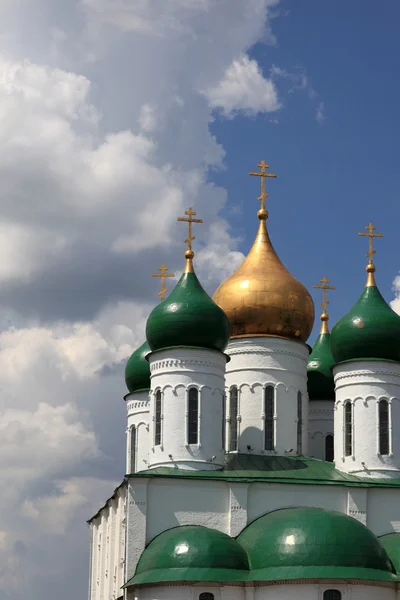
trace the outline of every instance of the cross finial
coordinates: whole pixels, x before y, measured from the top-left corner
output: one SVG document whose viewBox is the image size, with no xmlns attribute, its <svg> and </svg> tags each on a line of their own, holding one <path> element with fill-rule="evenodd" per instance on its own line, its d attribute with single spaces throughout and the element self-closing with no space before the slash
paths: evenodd
<svg viewBox="0 0 400 600">
<path fill-rule="evenodd" d="M 191 207 L 186 211 L 185 210 L 185 215 L 187 215 L 187 218 L 183 217 L 179 217 L 177 220 L 181 222 L 188 222 L 188 236 L 186 240 L 185 238 L 185 243 L 187 243 L 188 247 L 185 253 L 185 258 L 189 261 L 186 268 L 186 273 L 193 269 L 188 269 L 194 256 L 194 253 L 192 249 L 192 241 L 196 238 L 192 234 L 192 223 L 203 223 L 203 219 L 196 219 L 192 218 L 197 214 Z"/>
<path fill-rule="evenodd" d="M 383 238 L 384 236 L 383 234 L 373 233 L 376 231 L 376 227 L 370 222 L 365 228 L 368 232 L 359 232 L 358 235 L 360 236 L 364 236 L 369 238 L 369 250 L 366 256 L 370 259 L 366 268 L 368 275 L 367 286 L 374 286 L 376 285 L 374 277 L 374 273 L 376 269 L 373 260 L 373 255 L 376 254 L 376 250 L 373 249 L 373 238 L 376 237 Z"/>
<path fill-rule="evenodd" d="M 263 160 L 257 165 L 261 170 L 261 172 L 250 172 L 249 174 L 253 176 L 261 176 L 261 194 L 258 198 L 261 202 L 261 208 L 258 212 L 258 218 L 265 221 L 268 217 L 268 212 L 265 207 L 265 201 L 269 194 L 265 191 L 265 178 L 269 177 L 270 178 L 275 178 L 278 176 L 275 174 L 265 172 L 270 166 Z"/>
<path fill-rule="evenodd" d="M 168 290 L 169 289 L 164 286 L 166 276 L 167 277 L 172 277 L 175 275 L 171 273 L 166 273 L 167 270 L 168 272 L 168 267 L 167 267 L 163 264 L 157 269 L 162 272 L 160 273 L 154 273 L 153 272 L 152 277 L 161 277 L 161 290 L 157 295 L 161 297 L 162 302 L 165 298 L 165 294 Z"/>
<path fill-rule="evenodd" d="M 322 325 L 320 333 L 329 333 L 327 322 L 329 319 L 327 312 L 327 305 L 330 303 L 327 299 L 327 290 L 334 290 L 337 288 L 334 286 L 330 286 L 326 285 L 331 282 L 324 276 L 320 281 L 323 285 L 314 285 L 313 287 L 317 289 L 321 289 L 323 294 L 323 299 L 321 305 L 320 305 L 323 311 L 321 317 Z"/>
</svg>

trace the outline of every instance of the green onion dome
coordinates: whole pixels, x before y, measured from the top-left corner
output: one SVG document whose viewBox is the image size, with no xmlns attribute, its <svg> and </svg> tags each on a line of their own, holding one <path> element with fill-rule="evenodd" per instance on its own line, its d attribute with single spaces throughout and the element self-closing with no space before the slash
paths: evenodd
<svg viewBox="0 0 400 600">
<path fill-rule="evenodd" d="M 379 537 L 379 541 L 387 553 L 392 563 L 398 574 L 400 574 L 400 533 L 391 533 Z"/>
<path fill-rule="evenodd" d="M 238 541 L 247 552 L 250 563 L 250 578 L 254 581 L 268 581 L 275 580 L 327 578 L 338 579 L 355 579 L 385 581 L 396 581 L 397 577 L 390 560 L 381 544 L 372 532 L 357 520 L 338 512 L 319 508 L 291 508 L 277 510 L 258 519 L 249 525 L 238 537 Z"/>
<path fill-rule="evenodd" d="M 330 335 L 327 322 L 329 317 L 325 312 L 321 316 L 322 324 L 320 333 L 313 347 L 308 360 L 307 370 L 308 384 L 308 394 L 310 400 L 335 400 L 334 380 L 332 368 L 335 363 L 330 348 Z"/>
<path fill-rule="evenodd" d="M 128 360 L 125 369 L 125 383 L 130 393 L 141 391 L 146 391 L 150 390 L 150 370 L 149 363 L 146 359 L 146 355 L 151 352 L 150 348 L 146 340 L 131 356 Z"/>
<path fill-rule="evenodd" d="M 400 316 L 393 311 L 383 298 L 376 285 L 374 275 L 375 267 L 372 263 L 367 266 L 368 276 L 366 287 L 358 300 L 351 310 L 343 317 L 339 321 L 334 327 L 331 334 L 331 350 L 336 363 L 358 359 L 371 359 L 400 361 Z"/>
<path fill-rule="evenodd" d="M 151 350 L 155 351 L 170 347 L 187 346 L 214 349 L 223 352 L 227 345 L 230 333 L 228 320 L 222 309 L 218 307 L 203 289 L 194 271 L 192 262 L 193 252 L 189 250 L 186 253 L 186 268 L 174 290 L 166 299 L 153 309 L 147 321 L 146 330 L 146 337 Z"/>
<path fill-rule="evenodd" d="M 139 560 L 134 577 L 128 582 L 128 586 L 133 585 L 175 581 L 232 582 L 246 580 L 248 575 L 248 561 L 246 553 L 236 540 L 228 535 L 217 530 L 199 526 L 186 525 L 174 528 L 165 531 L 152 540 L 143 552 Z"/>
</svg>

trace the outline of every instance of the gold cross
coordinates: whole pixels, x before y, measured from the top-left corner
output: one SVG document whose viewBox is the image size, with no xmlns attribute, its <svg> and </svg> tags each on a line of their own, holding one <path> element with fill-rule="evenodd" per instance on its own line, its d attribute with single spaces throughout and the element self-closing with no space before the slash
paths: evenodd
<svg viewBox="0 0 400 600">
<path fill-rule="evenodd" d="M 334 286 L 330 286 L 326 285 L 331 282 L 324 276 L 320 281 L 323 285 L 314 285 L 313 287 L 317 289 L 322 289 L 323 291 L 323 300 L 321 306 L 323 310 L 323 313 L 326 314 L 327 312 L 327 305 L 330 303 L 327 299 L 327 290 L 334 290 L 337 288 Z"/>
<path fill-rule="evenodd" d="M 193 218 L 197 213 L 193 211 L 191 207 L 186 211 L 185 210 L 185 215 L 188 215 L 188 218 L 181 217 L 176 220 L 189 223 L 188 224 L 188 237 L 185 241 L 188 245 L 188 251 L 192 253 L 192 242 L 195 238 L 195 236 L 192 236 L 192 224 L 195 223 L 203 223 L 203 219 L 195 219 Z"/>
<path fill-rule="evenodd" d="M 369 252 L 365 255 L 370 258 L 369 259 L 369 264 L 373 265 L 373 256 L 376 252 L 377 251 L 373 249 L 373 238 L 375 237 L 379 237 L 381 238 L 385 236 L 383 234 L 373 233 L 376 229 L 376 227 L 374 227 L 371 221 L 368 226 L 364 228 L 368 230 L 368 233 L 363 232 L 359 232 L 358 235 L 361 236 L 365 236 L 369 237 Z"/>
<path fill-rule="evenodd" d="M 165 294 L 168 290 L 169 289 L 164 286 L 166 276 L 167 277 L 172 277 L 175 275 L 170 273 L 166 273 L 167 270 L 168 272 L 168 267 L 167 267 L 163 264 L 157 269 L 162 272 L 160 273 L 154 273 L 153 272 L 152 277 L 161 277 L 161 291 L 156 295 L 161 296 L 161 300 L 162 302 L 165 298 Z"/>
<path fill-rule="evenodd" d="M 250 172 L 249 174 L 253 176 L 261 176 L 261 194 L 258 198 L 261 202 L 261 210 L 265 211 L 265 200 L 269 194 L 265 190 L 265 178 L 269 177 L 271 178 L 275 178 L 278 176 L 275 174 L 265 172 L 265 169 L 269 168 L 270 165 L 266 164 L 263 159 L 257 166 L 261 168 L 261 172 Z"/>
</svg>

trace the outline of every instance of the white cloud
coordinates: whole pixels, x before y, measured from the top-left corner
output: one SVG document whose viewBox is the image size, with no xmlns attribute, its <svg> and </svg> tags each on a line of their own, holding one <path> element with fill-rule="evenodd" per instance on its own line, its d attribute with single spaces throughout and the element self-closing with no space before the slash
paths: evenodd
<svg viewBox="0 0 400 600">
<path fill-rule="evenodd" d="M 275 85 L 273 81 L 264 77 L 258 64 L 255 60 L 251 60 L 247 55 L 243 55 L 233 61 L 226 71 L 221 81 L 214 87 L 208 89 L 205 93 L 212 108 L 220 110 L 225 117 L 233 118 L 237 113 L 242 112 L 248 115 L 253 115 L 264 112 L 276 112 L 281 106 L 278 97 L 278 93 Z"/>
<path fill-rule="evenodd" d="M 400 315 L 400 275 L 397 275 L 394 280 L 393 283 L 393 289 L 392 287 L 395 297 L 395 299 L 390 302 L 390 305 L 392 309 Z"/>
</svg>

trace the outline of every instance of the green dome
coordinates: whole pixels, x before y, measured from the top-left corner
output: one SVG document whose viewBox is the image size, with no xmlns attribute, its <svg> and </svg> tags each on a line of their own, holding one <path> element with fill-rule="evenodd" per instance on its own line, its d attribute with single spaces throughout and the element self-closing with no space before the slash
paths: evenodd
<svg viewBox="0 0 400 600">
<path fill-rule="evenodd" d="M 400 572 L 400 533 L 392 533 L 379 537 L 379 541 L 387 553 L 394 567 L 399 574 Z"/>
<path fill-rule="evenodd" d="M 367 285 L 359 299 L 351 310 L 336 323 L 331 334 L 331 350 L 336 363 L 357 359 L 374 359 L 400 361 L 400 317 L 388 305 L 375 285 Z"/>
<path fill-rule="evenodd" d="M 316 341 L 309 356 L 307 368 L 308 386 L 308 394 L 310 400 L 335 400 L 334 381 L 333 374 L 331 369 L 335 363 L 330 348 L 330 335 L 326 327 L 326 332 L 321 332 Z"/>
<path fill-rule="evenodd" d="M 131 356 L 128 360 L 125 369 L 125 379 L 126 385 L 130 393 L 141 391 L 146 391 L 150 389 L 150 370 L 149 363 L 145 357 L 151 350 L 146 340 Z"/>
<path fill-rule="evenodd" d="M 268 514 L 251 523 L 238 537 L 238 541 L 247 552 L 250 561 L 251 579 L 257 581 L 320 578 L 351 578 L 384 581 L 397 581 L 393 567 L 384 549 L 372 532 L 357 520 L 338 512 L 316 508 L 291 508 L 278 510 Z"/>
<path fill-rule="evenodd" d="M 248 576 L 248 561 L 246 553 L 236 540 L 222 532 L 204 527 L 187 525 L 178 527 L 165 531 L 152 540 L 143 552 L 138 563 L 135 575 L 126 585 L 133 585 L 172 581 L 205 581 L 210 582 L 245 581 Z"/>
<path fill-rule="evenodd" d="M 228 320 L 225 314 L 205 292 L 192 268 L 190 263 L 172 292 L 165 300 L 153 309 L 147 321 L 146 330 L 146 337 L 152 351 L 158 350 L 174 346 L 192 346 L 218 350 L 223 352 L 227 345 L 230 333 Z"/>
</svg>

